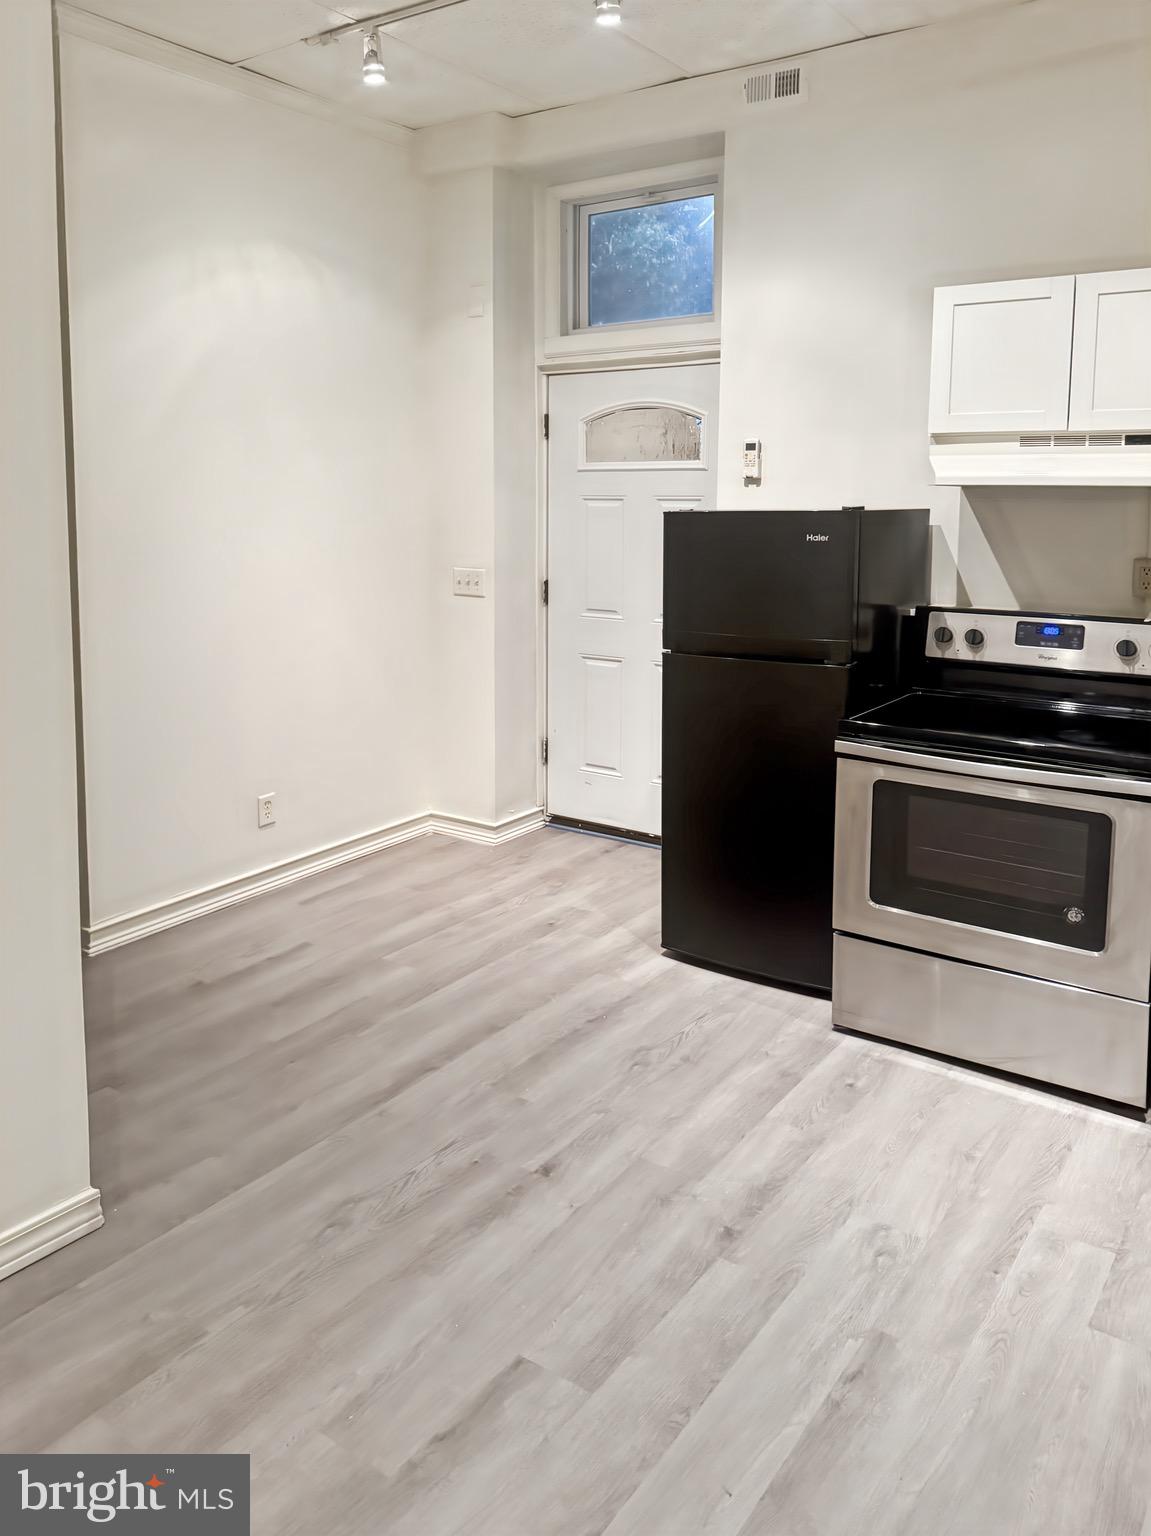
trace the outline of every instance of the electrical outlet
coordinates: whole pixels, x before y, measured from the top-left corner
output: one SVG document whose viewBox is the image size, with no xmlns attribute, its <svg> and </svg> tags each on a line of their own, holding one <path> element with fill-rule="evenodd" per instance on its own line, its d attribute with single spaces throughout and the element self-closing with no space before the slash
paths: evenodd
<svg viewBox="0 0 1151 1536">
<path fill-rule="evenodd" d="M 452 570 L 452 589 L 454 595 L 474 597 L 483 597 L 485 593 L 485 581 L 486 571 L 481 568 L 467 568 L 457 567 Z"/>
<path fill-rule="evenodd" d="M 1136 557 L 1133 562 L 1133 592 L 1136 597 L 1151 598 L 1151 557 Z"/>
<path fill-rule="evenodd" d="M 275 807 L 275 797 L 274 793 L 258 796 L 258 826 L 262 828 L 274 824 L 276 820 Z"/>
</svg>

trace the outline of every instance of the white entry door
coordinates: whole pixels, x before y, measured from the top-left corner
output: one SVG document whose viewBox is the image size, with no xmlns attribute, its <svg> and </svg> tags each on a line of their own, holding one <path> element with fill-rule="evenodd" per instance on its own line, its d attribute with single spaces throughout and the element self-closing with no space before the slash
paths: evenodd
<svg viewBox="0 0 1151 1536">
<path fill-rule="evenodd" d="M 680 507 L 713 508 L 716 482 L 715 445 L 719 373 L 716 363 L 553 377 L 549 393 L 548 812 L 556 817 L 654 835 L 661 827 L 662 546 L 664 511 Z"/>
</svg>

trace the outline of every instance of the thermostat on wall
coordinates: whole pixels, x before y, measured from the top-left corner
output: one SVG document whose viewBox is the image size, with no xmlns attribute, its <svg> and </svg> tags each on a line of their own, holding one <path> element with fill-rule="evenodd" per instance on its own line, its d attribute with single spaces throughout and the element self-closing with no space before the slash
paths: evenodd
<svg viewBox="0 0 1151 1536">
<path fill-rule="evenodd" d="M 762 446 L 760 440 L 749 440 L 744 443 L 742 456 L 743 460 L 743 477 L 745 481 L 759 481 L 762 477 Z"/>
</svg>

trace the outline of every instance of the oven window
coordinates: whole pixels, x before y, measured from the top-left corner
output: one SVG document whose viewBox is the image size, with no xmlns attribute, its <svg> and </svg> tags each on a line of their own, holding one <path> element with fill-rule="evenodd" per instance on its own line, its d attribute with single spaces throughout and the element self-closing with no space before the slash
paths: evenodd
<svg viewBox="0 0 1151 1536">
<path fill-rule="evenodd" d="M 884 906 L 1090 951 L 1105 948 L 1113 822 L 1104 814 L 880 780 L 873 789 L 870 889 L 871 900 Z"/>
</svg>

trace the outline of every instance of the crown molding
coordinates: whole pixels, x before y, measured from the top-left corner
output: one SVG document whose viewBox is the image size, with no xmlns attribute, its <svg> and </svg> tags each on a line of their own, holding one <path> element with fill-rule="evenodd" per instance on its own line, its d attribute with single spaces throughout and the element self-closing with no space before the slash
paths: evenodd
<svg viewBox="0 0 1151 1536">
<path fill-rule="evenodd" d="M 57 0 L 56 11 L 60 34 L 79 38 L 184 75 L 190 76 L 269 104 L 293 110 L 367 135 L 398 148 L 409 149 L 415 138 L 415 130 L 369 117 L 296 87 L 272 79 L 240 65 L 228 63 Z"/>
</svg>

